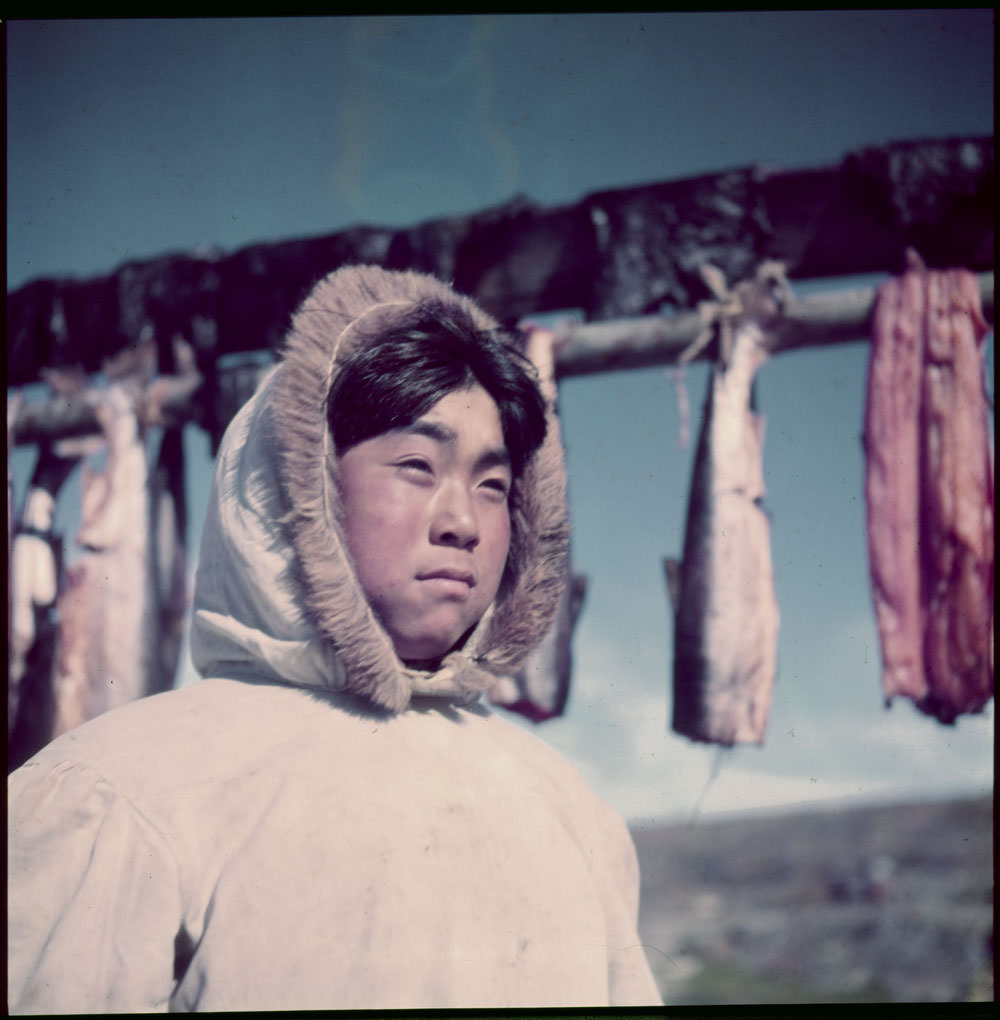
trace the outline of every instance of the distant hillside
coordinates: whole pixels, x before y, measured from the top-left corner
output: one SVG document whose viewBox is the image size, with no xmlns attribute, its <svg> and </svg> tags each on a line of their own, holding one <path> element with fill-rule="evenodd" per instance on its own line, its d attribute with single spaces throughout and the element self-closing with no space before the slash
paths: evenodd
<svg viewBox="0 0 1000 1020">
<path fill-rule="evenodd" d="M 640 933 L 667 1004 L 801 1003 L 806 1002 L 942 1002 L 992 999 L 993 873 L 993 799 L 985 798 L 820 811 L 776 816 L 633 828 L 643 876 Z"/>
</svg>

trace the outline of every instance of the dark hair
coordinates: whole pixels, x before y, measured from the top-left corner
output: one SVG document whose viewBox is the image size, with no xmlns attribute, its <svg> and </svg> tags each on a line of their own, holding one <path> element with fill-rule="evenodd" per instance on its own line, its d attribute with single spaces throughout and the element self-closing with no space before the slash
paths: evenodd
<svg viewBox="0 0 1000 1020">
<path fill-rule="evenodd" d="M 502 331 L 477 331 L 460 311 L 436 302 L 424 302 L 401 314 L 392 326 L 366 341 L 341 367 L 327 395 L 326 414 L 335 449 L 339 455 L 366 439 L 412 424 L 448 393 L 479 383 L 495 401 L 514 477 L 518 477 L 545 437 L 546 428 L 544 404 L 531 363 L 516 346 L 512 337 Z"/>
</svg>

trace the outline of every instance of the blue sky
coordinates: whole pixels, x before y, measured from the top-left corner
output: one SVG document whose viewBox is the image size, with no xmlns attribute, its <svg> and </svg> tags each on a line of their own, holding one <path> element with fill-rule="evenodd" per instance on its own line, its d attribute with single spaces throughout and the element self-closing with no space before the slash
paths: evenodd
<svg viewBox="0 0 1000 1020">
<path fill-rule="evenodd" d="M 993 133 L 992 10 L 886 11 L 379 18 L 42 21 L 7 23 L 7 269 L 10 289 L 39 276 L 94 276 L 127 261 L 212 244 L 231 251 L 250 243 L 326 233 L 359 223 L 399 225 L 484 208 L 520 193 L 544 204 L 570 202 L 590 191 L 762 163 L 793 167 L 836 161 L 855 148 L 888 140 Z M 767 418 L 765 468 L 781 622 L 778 677 L 766 745 L 725 751 L 694 745 L 668 731 L 671 626 L 659 559 L 679 553 L 693 450 L 681 447 L 674 386 L 662 368 L 568 380 L 560 393 L 569 463 L 576 566 L 591 576 L 575 647 L 577 671 L 567 717 L 534 729 L 575 761 L 594 785 L 630 818 L 772 808 L 794 803 L 987 791 L 992 787 L 993 710 L 946 728 L 900 702 L 883 710 L 866 560 L 860 434 L 867 346 L 860 343 L 777 356 L 759 374 L 759 403 Z M 201 521 L 209 466 L 204 438 L 192 432 L 192 519 Z M 707 370 L 696 364 L 684 376 L 696 428 Z"/>
</svg>

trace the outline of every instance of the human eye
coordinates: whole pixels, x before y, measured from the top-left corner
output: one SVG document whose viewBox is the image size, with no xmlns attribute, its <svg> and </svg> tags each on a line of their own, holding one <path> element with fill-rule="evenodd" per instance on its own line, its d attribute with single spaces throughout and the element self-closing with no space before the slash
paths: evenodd
<svg viewBox="0 0 1000 1020">
<path fill-rule="evenodd" d="M 420 456 L 407 456 L 396 461 L 396 466 L 404 476 L 410 476 L 418 480 L 431 479 L 434 474 L 434 467 L 427 458 Z"/>
<path fill-rule="evenodd" d="M 479 487 L 484 490 L 487 495 L 498 500 L 506 501 L 509 495 L 510 489 L 510 480 L 504 476 L 491 476 L 482 480 Z"/>
</svg>

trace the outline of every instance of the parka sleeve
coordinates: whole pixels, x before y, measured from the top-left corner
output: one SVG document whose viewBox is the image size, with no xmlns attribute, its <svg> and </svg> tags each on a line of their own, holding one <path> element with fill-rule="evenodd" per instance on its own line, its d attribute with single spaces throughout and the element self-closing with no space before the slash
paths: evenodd
<svg viewBox="0 0 1000 1020">
<path fill-rule="evenodd" d="M 11 1013 L 166 1011 L 173 986 L 174 939 L 181 922 L 181 898 L 177 869 L 161 834 L 108 780 L 78 763 L 26 764 L 8 780 L 8 1008 Z"/>
<path fill-rule="evenodd" d="M 662 997 L 650 967 L 648 956 L 638 934 L 638 922 L 640 879 L 637 855 L 634 845 L 626 830 L 618 841 L 614 856 L 614 868 L 619 896 L 617 902 L 620 907 L 618 937 L 609 948 L 609 1004 L 613 1006 L 645 1006 L 662 1004 Z"/>
<path fill-rule="evenodd" d="M 634 843 L 626 825 L 619 814 L 602 802 L 591 807 L 590 818 L 599 821 L 597 845 L 601 847 L 600 859 L 604 862 L 602 893 L 608 925 L 608 974 L 609 1006 L 629 1007 L 661 1005 L 663 1001 L 638 932 L 638 920 L 640 893 L 640 875 L 638 858 Z"/>
</svg>

